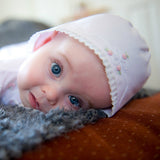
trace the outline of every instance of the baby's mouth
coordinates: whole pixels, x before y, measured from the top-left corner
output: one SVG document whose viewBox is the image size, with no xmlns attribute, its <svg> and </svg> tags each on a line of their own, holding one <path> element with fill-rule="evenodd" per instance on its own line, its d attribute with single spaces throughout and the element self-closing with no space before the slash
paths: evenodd
<svg viewBox="0 0 160 160">
<path fill-rule="evenodd" d="M 32 107 L 33 108 L 39 110 L 39 104 L 36 99 L 34 95 L 30 92 L 29 93 L 29 100 L 30 104 Z"/>
</svg>

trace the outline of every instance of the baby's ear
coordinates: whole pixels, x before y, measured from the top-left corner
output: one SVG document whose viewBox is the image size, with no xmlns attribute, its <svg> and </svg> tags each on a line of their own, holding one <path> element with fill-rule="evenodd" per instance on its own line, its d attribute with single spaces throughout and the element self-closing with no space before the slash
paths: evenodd
<svg viewBox="0 0 160 160">
<path fill-rule="evenodd" d="M 34 46 L 33 51 L 35 51 L 44 45 L 49 42 L 57 35 L 58 31 L 54 31 L 52 32 L 45 32 L 40 35 L 36 41 Z"/>
</svg>

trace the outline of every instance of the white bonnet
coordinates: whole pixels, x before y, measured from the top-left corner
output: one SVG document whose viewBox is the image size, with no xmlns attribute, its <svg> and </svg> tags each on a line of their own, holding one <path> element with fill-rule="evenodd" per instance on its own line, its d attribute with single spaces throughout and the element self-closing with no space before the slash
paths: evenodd
<svg viewBox="0 0 160 160">
<path fill-rule="evenodd" d="M 129 101 L 142 86 L 150 75 L 150 64 L 149 66 L 150 55 L 149 50 L 147 45 L 136 30 L 131 23 L 117 16 L 105 13 L 101 14 L 95 15 L 78 20 L 71 22 L 66 23 L 50 29 L 36 33 L 31 39 L 30 42 L 33 46 L 36 40 L 42 33 L 47 32 L 53 32 L 54 30 L 62 32 L 78 40 L 83 43 L 91 49 L 95 51 L 93 52 L 102 60 L 108 80 L 111 91 L 112 107 L 104 110 L 105 113 L 110 117 L 112 116 Z"/>
</svg>

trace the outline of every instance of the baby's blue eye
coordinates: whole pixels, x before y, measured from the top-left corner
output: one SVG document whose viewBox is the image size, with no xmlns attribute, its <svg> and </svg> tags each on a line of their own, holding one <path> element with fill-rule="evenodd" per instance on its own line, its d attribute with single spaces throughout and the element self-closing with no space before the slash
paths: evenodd
<svg viewBox="0 0 160 160">
<path fill-rule="evenodd" d="M 61 67 L 56 63 L 52 63 L 51 68 L 52 73 L 57 77 L 59 77 L 61 72 Z"/>
<path fill-rule="evenodd" d="M 72 104 L 77 107 L 81 106 L 80 105 L 80 103 L 78 99 L 77 98 L 73 96 L 69 96 L 69 99 L 71 103 Z"/>
</svg>

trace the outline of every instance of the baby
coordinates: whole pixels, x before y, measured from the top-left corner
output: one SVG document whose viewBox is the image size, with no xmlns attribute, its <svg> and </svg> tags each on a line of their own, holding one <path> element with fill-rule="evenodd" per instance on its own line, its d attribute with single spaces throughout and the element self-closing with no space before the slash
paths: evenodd
<svg viewBox="0 0 160 160">
<path fill-rule="evenodd" d="M 112 116 L 129 101 L 142 86 L 150 75 L 150 70 L 149 61 L 150 57 L 149 50 L 145 42 L 129 22 L 117 16 L 106 14 L 98 14 L 75 21 L 71 22 L 46 30 L 39 32 L 32 36 L 28 44 L 31 50 L 27 50 L 26 44 L 19 44 L 19 45 L 1 49 L 0 56 L 3 56 L 2 61 L 1 65 L 11 65 L 9 70 L 6 73 L 6 67 L 0 67 L 1 80 L 1 103 L 7 104 L 12 102 L 12 104 L 22 104 L 26 107 L 37 109 L 46 113 L 51 109 L 58 108 L 68 110 L 76 110 L 80 108 L 88 109 L 93 108 L 102 109 L 110 117 Z M 9 55 L 9 57 L 5 58 L 4 53 Z M 14 53 L 14 58 L 12 58 Z"/>
</svg>

